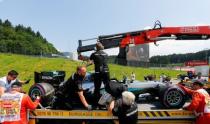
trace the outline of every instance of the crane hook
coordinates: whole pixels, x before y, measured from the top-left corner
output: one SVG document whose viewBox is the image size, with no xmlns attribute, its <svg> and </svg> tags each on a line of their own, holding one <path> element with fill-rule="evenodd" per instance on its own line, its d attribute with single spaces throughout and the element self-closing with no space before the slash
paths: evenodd
<svg viewBox="0 0 210 124">
<path fill-rule="evenodd" d="M 154 29 L 162 28 L 161 23 L 159 20 L 156 20 L 154 26 L 153 30 Z M 157 27 L 158 26 L 160 27 Z"/>
<path fill-rule="evenodd" d="M 156 46 L 158 46 L 160 45 L 156 43 L 158 42 L 154 42 L 155 47 Z"/>
</svg>

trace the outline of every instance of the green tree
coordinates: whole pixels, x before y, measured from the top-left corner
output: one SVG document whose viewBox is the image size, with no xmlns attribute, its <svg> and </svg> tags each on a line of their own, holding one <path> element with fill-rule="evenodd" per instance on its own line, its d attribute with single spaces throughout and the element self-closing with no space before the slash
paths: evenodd
<svg viewBox="0 0 210 124">
<path fill-rule="evenodd" d="M 31 28 L 32 27 L 25 27 L 22 25 L 20 25 L 20 24 L 14 27 L 12 25 L 10 21 L 9 20 L 5 20 L 0 27 L 0 52 L 6 52 L 22 54 L 35 55 L 45 54 L 52 53 L 59 53 L 53 45 L 47 41 L 47 39 L 43 37 L 39 31 L 35 33 Z"/>
<path fill-rule="evenodd" d="M 3 25 L 8 27 L 12 27 L 12 26 L 11 22 L 7 19 L 6 21 L 5 19 L 5 23 L 4 21 Z"/>
</svg>

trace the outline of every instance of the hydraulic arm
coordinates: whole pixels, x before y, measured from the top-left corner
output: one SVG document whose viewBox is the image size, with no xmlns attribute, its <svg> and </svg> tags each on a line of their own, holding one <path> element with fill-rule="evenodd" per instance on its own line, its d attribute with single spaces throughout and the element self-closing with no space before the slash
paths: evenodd
<svg viewBox="0 0 210 124">
<path fill-rule="evenodd" d="M 169 39 L 180 40 L 206 40 L 210 38 L 210 26 L 196 26 L 176 27 L 162 27 L 159 21 L 157 21 L 153 29 L 144 30 L 129 32 L 116 34 L 110 35 L 106 35 L 100 36 L 97 38 L 97 42 L 101 42 L 104 46 L 105 50 L 106 49 L 117 47 L 120 47 L 120 52 L 118 56 L 120 58 L 126 59 L 126 50 L 125 48 L 130 44 L 138 45 L 148 43 L 152 43 L 156 44 L 157 41 L 165 40 Z M 94 50 L 95 44 L 88 45 L 82 46 L 82 42 L 87 40 L 79 40 L 79 46 L 77 50 L 78 52 L 79 53 Z"/>
</svg>

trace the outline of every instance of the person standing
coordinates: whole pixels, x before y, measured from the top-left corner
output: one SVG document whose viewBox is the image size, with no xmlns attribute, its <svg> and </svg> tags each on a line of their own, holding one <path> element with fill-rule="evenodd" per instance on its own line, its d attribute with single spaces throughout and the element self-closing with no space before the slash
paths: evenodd
<svg viewBox="0 0 210 124">
<path fill-rule="evenodd" d="M 19 82 L 15 82 L 11 85 L 11 89 L 10 91 L 3 94 L 0 98 L 1 106 L 0 111 L 1 109 L 0 118 L 0 123 L 5 124 L 28 124 L 28 119 L 27 115 L 28 115 L 27 111 L 28 109 L 33 110 L 38 106 L 40 99 L 40 97 L 36 97 L 36 98 L 35 102 L 32 101 L 30 97 L 26 94 L 20 93 L 22 84 Z"/>
<path fill-rule="evenodd" d="M 122 94 L 122 98 L 120 98 L 111 102 L 108 110 L 114 114 L 112 115 L 118 116 L 119 122 L 119 124 L 137 124 L 138 116 L 138 109 L 137 105 L 135 101 L 135 96 L 132 92 L 126 91 L 125 90 Z"/>
<path fill-rule="evenodd" d="M 95 71 L 94 84 L 95 88 L 94 92 L 94 96 L 95 96 L 97 102 L 100 98 L 100 90 L 102 82 L 103 82 L 106 88 L 106 84 L 109 83 L 110 80 L 109 69 L 107 62 L 108 60 L 108 54 L 103 51 L 104 47 L 102 44 L 103 43 L 97 42 L 96 45 L 96 52 L 92 53 L 90 57 L 89 64 L 87 65 L 90 65 L 94 63 L 95 67 Z"/>
<path fill-rule="evenodd" d="M 131 75 L 131 82 L 133 82 L 135 80 L 136 76 L 134 72 L 132 72 Z"/>
<path fill-rule="evenodd" d="M 191 95 L 192 95 L 192 99 L 191 103 L 187 106 L 183 107 L 183 109 L 191 111 L 193 111 L 196 117 L 196 124 L 209 124 L 210 122 L 210 97 L 207 91 L 204 88 L 203 90 L 204 83 L 198 80 L 193 80 L 193 84 L 192 88 L 193 90 L 190 89 L 185 87 L 182 85 L 178 84 L 178 86 L 184 90 L 186 92 Z"/>
</svg>

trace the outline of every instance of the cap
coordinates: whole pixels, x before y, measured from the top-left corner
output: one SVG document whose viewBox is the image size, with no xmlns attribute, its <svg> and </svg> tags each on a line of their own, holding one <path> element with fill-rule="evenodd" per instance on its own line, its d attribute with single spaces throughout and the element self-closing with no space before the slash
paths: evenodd
<svg viewBox="0 0 210 124">
<path fill-rule="evenodd" d="M 19 82 L 18 81 L 14 82 L 11 86 L 12 88 L 17 87 L 22 87 L 22 84 Z"/>
<path fill-rule="evenodd" d="M 198 84 L 200 86 L 204 86 L 204 81 L 200 80 L 192 80 L 193 85 L 194 84 Z"/>
</svg>

